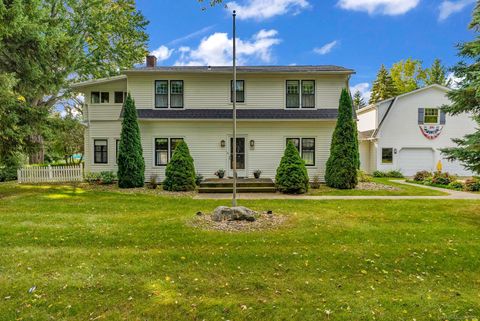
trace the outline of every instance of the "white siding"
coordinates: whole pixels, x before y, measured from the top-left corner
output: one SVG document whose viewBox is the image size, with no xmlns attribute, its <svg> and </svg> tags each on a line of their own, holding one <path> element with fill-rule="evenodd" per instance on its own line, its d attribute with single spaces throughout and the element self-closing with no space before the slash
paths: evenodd
<svg viewBox="0 0 480 321">
<path fill-rule="evenodd" d="M 184 80 L 184 108 L 199 109 L 209 108 L 218 109 L 231 108 L 230 91 L 231 76 L 219 74 L 210 75 L 180 74 L 160 74 L 134 75 L 128 76 L 128 89 L 132 94 L 138 109 L 154 109 L 154 80 Z M 346 87 L 347 78 L 343 75 L 331 75 L 315 76 L 302 74 L 296 75 L 246 75 L 238 74 L 238 80 L 245 80 L 245 102 L 237 104 L 238 108 L 273 109 L 280 109 L 285 108 L 285 88 L 287 79 L 300 80 L 315 80 L 316 94 L 316 108 L 337 108 L 342 88 Z"/>
<path fill-rule="evenodd" d="M 358 131 L 362 132 L 375 129 L 377 126 L 377 108 L 373 108 L 369 110 L 364 112 L 358 113 L 357 114 L 358 123 L 357 124 Z"/>
<path fill-rule="evenodd" d="M 443 159 L 439 149 L 454 146 L 456 145 L 450 140 L 474 132 L 476 124 L 469 115 L 463 114 L 456 116 L 446 115 L 446 123 L 440 135 L 436 139 L 430 140 L 424 137 L 420 130 L 418 123 L 418 108 L 438 108 L 450 102 L 446 96 L 444 91 L 438 88 L 433 87 L 416 93 L 398 98 L 394 105 L 387 116 L 377 136 L 378 149 L 375 161 L 377 165 L 377 169 L 383 171 L 396 169 L 401 171 L 399 159 L 400 150 L 410 148 L 422 148 L 433 149 L 434 153 L 434 169 L 438 161 Z M 393 164 L 381 164 L 381 148 L 393 148 L 397 151 L 394 154 Z M 443 162 L 445 168 L 454 170 L 453 174 L 468 175 L 472 173 L 463 170 L 462 166 L 452 166 Z"/>
<path fill-rule="evenodd" d="M 329 155 L 330 144 L 335 122 L 293 122 L 288 121 L 270 122 L 258 121 L 260 122 L 238 122 L 238 135 L 246 135 L 246 152 L 247 174 L 251 177 L 254 170 L 259 169 L 263 172 L 262 176 L 274 178 L 276 170 L 284 151 L 287 137 L 303 137 L 316 139 L 316 165 L 308 168 L 309 176 L 319 175 L 323 181 L 326 161 Z M 165 167 L 154 166 L 154 139 L 160 137 L 183 137 L 188 144 L 191 154 L 195 161 L 196 170 L 206 177 L 214 177 L 215 170 L 228 168 L 228 147 L 220 147 L 221 140 L 228 141 L 231 130 L 230 122 L 184 121 L 142 121 L 140 125 L 146 172 L 145 177 L 147 181 L 152 174 L 159 174 L 160 180 L 164 178 Z M 115 139 L 120 137 L 121 122 L 92 122 L 90 126 L 90 137 L 86 137 L 86 164 L 87 171 L 118 170 L 115 161 Z M 109 138 L 109 164 L 105 165 L 93 164 L 93 142 L 94 138 Z M 251 139 L 255 141 L 255 147 L 251 148 L 249 143 Z"/>
<path fill-rule="evenodd" d="M 85 102 L 87 106 L 87 111 L 84 115 L 85 120 L 119 120 L 120 114 L 122 108 L 122 104 L 114 104 L 114 95 L 115 91 L 127 92 L 127 83 L 126 78 L 122 80 L 118 80 L 85 88 Z M 109 92 L 109 104 L 95 104 L 91 103 L 91 91 Z"/>
</svg>

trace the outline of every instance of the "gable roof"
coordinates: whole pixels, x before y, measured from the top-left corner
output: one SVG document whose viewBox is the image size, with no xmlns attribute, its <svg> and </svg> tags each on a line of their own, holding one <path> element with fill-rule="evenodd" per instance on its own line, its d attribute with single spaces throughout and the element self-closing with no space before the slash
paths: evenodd
<svg viewBox="0 0 480 321">
<path fill-rule="evenodd" d="M 391 102 L 390 103 L 383 117 L 380 121 L 378 126 L 371 134 L 370 131 L 365 132 L 361 132 L 362 139 L 372 139 L 376 137 L 382 126 L 384 122 L 388 116 L 391 110 L 394 106 L 396 101 L 400 98 L 407 96 L 416 94 L 432 88 L 436 88 L 447 92 L 451 90 L 451 88 L 436 84 L 433 84 L 416 90 L 381 101 L 363 108 L 357 111 L 357 113 L 361 113 L 376 108 L 382 104 L 387 102 Z M 366 136 L 370 134 L 367 138 Z"/>
<path fill-rule="evenodd" d="M 291 66 L 237 66 L 237 72 L 240 73 L 313 73 L 322 74 L 331 73 L 336 74 L 355 74 L 354 70 L 345 68 L 340 66 L 330 65 L 295 65 Z M 191 73 L 207 73 L 228 74 L 232 73 L 232 66 L 165 66 L 147 67 L 144 66 L 123 71 L 124 74 L 140 72 L 157 72 L 174 73 L 178 72 Z"/>
</svg>

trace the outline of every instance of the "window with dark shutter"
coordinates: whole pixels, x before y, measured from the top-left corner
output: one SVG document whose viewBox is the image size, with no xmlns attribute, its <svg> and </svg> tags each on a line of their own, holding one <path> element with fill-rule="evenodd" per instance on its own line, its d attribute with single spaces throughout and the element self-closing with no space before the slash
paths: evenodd
<svg viewBox="0 0 480 321">
<path fill-rule="evenodd" d="M 418 123 L 419 125 L 424 124 L 424 110 L 423 108 L 419 108 L 418 111 Z"/>
</svg>

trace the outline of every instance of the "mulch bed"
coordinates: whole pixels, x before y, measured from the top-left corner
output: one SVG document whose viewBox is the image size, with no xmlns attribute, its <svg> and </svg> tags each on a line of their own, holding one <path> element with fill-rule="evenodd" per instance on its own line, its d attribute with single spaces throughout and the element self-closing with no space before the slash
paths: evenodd
<svg viewBox="0 0 480 321">
<path fill-rule="evenodd" d="M 196 216 L 195 218 L 188 222 L 188 225 L 194 227 L 206 230 L 211 230 L 227 232 L 246 232 L 266 230 L 276 229 L 282 225 L 287 221 L 287 217 L 283 215 L 262 213 L 256 215 L 256 221 L 252 222 L 244 221 L 226 221 L 217 222 L 212 220 L 210 215 L 204 215 Z"/>
<path fill-rule="evenodd" d="M 394 186 L 382 184 L 374 182 L 359 182 L 359 183 L 355 189 L 358 190 L 370 190 L 377 191 L 382 190 L 397 191 L 402 190 L 399 188 Z"/>
</svg>

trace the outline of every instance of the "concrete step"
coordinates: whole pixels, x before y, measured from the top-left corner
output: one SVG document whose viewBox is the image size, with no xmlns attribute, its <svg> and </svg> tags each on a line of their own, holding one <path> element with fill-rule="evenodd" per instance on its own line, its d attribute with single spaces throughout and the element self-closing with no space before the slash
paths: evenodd
<svg viewBox="0 0 480 321">
<path fill-rule="evenodd" d="M 274 187 L 237 187 L 237 192 L 240 193 L 274 193 L 276 192 L 276 188 Z M 233 187 L 204 187 L 200 186 L 198 190 L 199 193 L 232 193 L 233 191 Z"/>
</svg>

